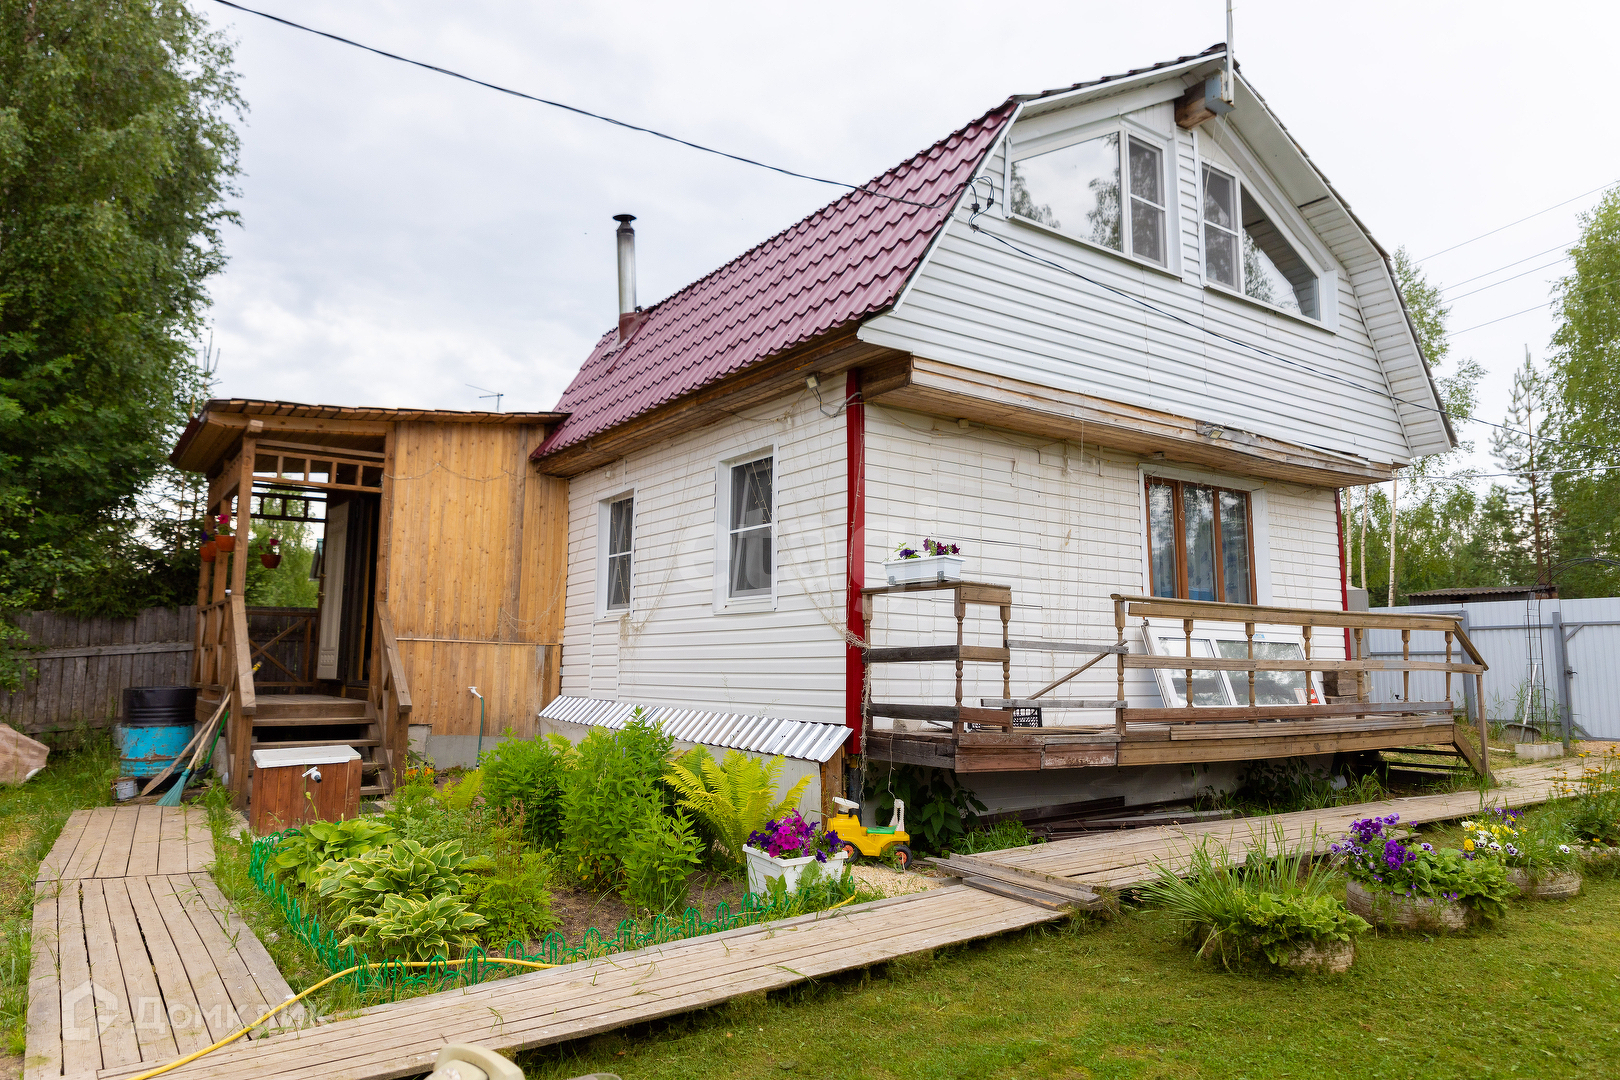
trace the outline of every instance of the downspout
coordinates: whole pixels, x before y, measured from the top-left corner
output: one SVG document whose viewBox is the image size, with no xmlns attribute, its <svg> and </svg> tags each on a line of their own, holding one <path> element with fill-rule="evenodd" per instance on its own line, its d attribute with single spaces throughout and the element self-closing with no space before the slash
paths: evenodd
<svg viewBox="0 0 1620 1080">
<path fill-rule="evenodd" d="M 1349 611 L 1348 582 L 1348 565 L 1345 535 L 1345 523 L 1342 502 L 1342 490 L 1335 487 L 1335 506 L 1338 529 L 1338 540 L 1341 586 L 1341 594 L 1342 610 Z M 1353 658 L 1351 647 L 1351 631 L 1349 627 L 1344 627 L 1344 655 L 1347 660 Z"/>
<path fill-rule="evenodd" d="M 862 651 L 851 639 L 864 639 L 866 635 L 862 605 L 866 563 L 865 550 L 864 458 L 865 454 L 864 404 L 860 398 L 861 382 L 859 371 L 851 370 L 846 379 L 846 500 L 847 626 L 850 637 L 846 639 L 846 725 L 853 731 L 846 744 L 846 754 L 862 753 L 861 738 L 863 723 L 864 670 Z"/>
</svg>

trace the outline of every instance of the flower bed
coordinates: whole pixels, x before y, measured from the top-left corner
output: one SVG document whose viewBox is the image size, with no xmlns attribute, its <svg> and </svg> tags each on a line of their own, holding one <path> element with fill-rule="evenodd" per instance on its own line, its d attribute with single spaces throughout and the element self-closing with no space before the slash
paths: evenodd
<svg viewBox="0 0 1620 1080">
<path fill-rule="evenodd" d="M 1414 842 L 1413 829 L 1400 825 L 1398 813 L 1352 822 L 1349 838 L 1331 846 L 1350 879 L 1346 904 L 1358 914 L 1393 927 L 1456 930 L 1472 923 L 1493 921 L 1505 912 L 1505 902 L 1512 894 L 1498 845 L 1496 850 L 1471 840 L 1464 840 L 1465 850 L 1441 848 L 1426 842 Z"/>
</svg>

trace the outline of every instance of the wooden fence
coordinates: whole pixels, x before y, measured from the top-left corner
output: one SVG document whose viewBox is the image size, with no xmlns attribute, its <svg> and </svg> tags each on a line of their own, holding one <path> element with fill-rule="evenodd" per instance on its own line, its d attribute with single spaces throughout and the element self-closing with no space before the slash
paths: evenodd
<svg viewBox="0 0 1620 1080">
<path fill-rule="evenodd" d="M 39 675 L 14 693 L 0 692 L 0 717 L 25 733 L 74 729 L 81 721 L 92 727 L 107 727 L 118 717 L 123 689 L 130 686 L 190 685 L 196 608 L 188 606 L 177 609 L 149 608 L 133 619 L 77 618 L 52 612 L 35 613 L 17 620 L 37 650 L 31 660 Z"/>
</svg>

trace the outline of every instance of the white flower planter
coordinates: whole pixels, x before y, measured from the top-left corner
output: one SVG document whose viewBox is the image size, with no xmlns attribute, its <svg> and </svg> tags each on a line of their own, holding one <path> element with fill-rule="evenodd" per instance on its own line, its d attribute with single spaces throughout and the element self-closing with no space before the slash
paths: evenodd
<svg viewBox="0 0 1620 1080">
<path fill-rule="evenodd" d="M 925 582 L 941 583 L 960 580 L 965 559 L 961 556 L 951 555 L 939 555 L 889 561 L 883 563 L 889 585 L 898 585 Z"/>
<path fill-rule="evenodd" d="M 769 889 L 768 882 L 774 878 L 784 878 L 787 892 L 797 891 L 806 867 L 813 864 L 819 866 L 822 875 L 841 876 L 848 856 L 842 851 L 829 856 L 826 863 L 822 864 L 813 855 L 789 859 L 776 858 L 757 848 L 745 845 L 744 849 L 747 865 L 748 892 L 765 895 Z"/>
</svg>

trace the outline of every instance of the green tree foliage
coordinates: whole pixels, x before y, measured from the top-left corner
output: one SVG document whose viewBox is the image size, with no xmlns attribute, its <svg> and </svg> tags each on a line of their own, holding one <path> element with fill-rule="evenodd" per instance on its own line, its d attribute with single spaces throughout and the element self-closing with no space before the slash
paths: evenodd
<svg viewBox="0 0 1620 1080">
<path fill-rule="evenodd" d="M 319 582 L 311 576 L 314 554 L 308 526 L 303 523 L 254 520 L 247 572 L 246 602 L 252 606 L 299 608 L 316 608 L 319 600 Z M 259 555 L 273 550 L 279 552 L 281 559 L 274 569 L 265 567 Z M 272 537 L 279 541 L 273 549 L 269 542 Z"/>
<path fill-rule="evenodd" d="M 1553 555 L 1556 511 L 1550 484 L 1553 454 L 1559 435 L 1557 418 L 1553 412 L 1555 389 L 1549 378 L 1535 366 L 1528 354 L 1522 366 L 1514 373 L 1510 405 L 1501 427 L 1491 432 L 1491 452 L 1504 471 L 1516 474 L 1501 485 L 1506 502 L 1515 518 L 1516 532 L 1529 545 L 1533 576 L 1525 581 L 1540 580 L 1555 562 Z"/>
<path fill-rule="evenodd" d="M 1552 339 L 1551 364 L 1561 408 L 1563 444 L 1558 451 L 1561 468 L 1574 469 L 1620 461 L 1620 303 L 1620 189 L 1611 189 L 1594 209 L 1581 217 L 1581 237 L 1570 250 L 1573 270 L 1556 285 L 1559 322 Z M 1584 558 L 1620 559 L 1620 525 L 1613 508 L 1620 503 L 1620 469 L 1560 473 L 1553 478 L 1554 499 L 1560 511 L 1555 554 L 1560 562 Z M 1620 570 L 1603 564 L 1584 564 L 1567 567 L 1556 579 L 1563 596 L 1599 596 L 1620 594 Z"/>
<path fill-rule="evenodd" d="M 204 282 L 225 263 L 218 230 L 233 216 L 224 206 L 237 170 L 237 138 L 226 114 L 241 112 L 228 42 L 183 3 L 168 0 L 40 1 L 0 5 L 0 611 L 53 607 L 85 614 L 130 614 L 151 602 L 176 602 L 194 587 L 195 557 L 184 553 L 193 540 L 170 504 L 166 527 L 142 517 L 140 498 L 160 477 L 178 427 L 204 388 L 204 374 L 193 358 L 208 299 Z"/>
</svg>

